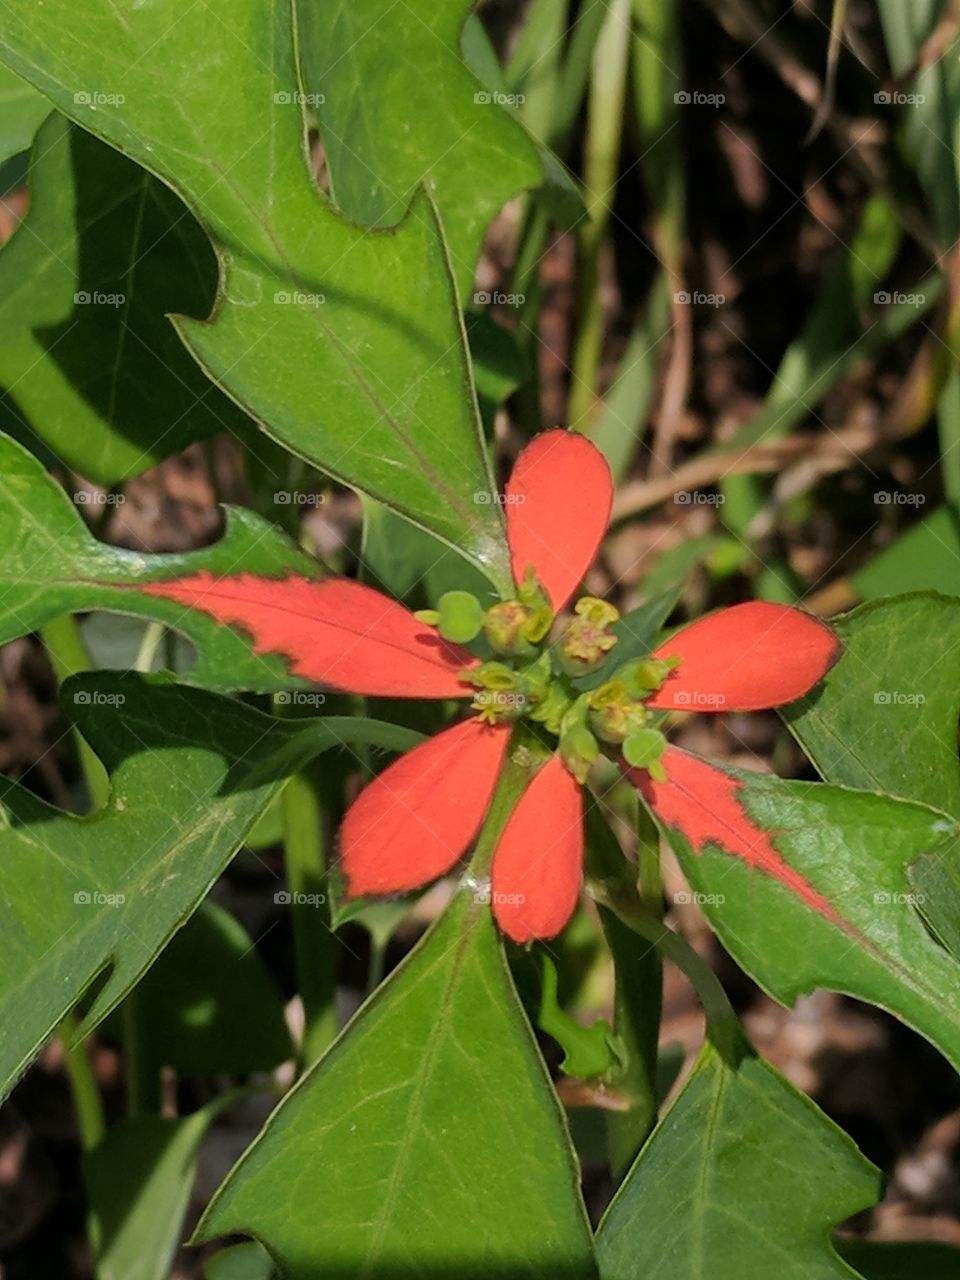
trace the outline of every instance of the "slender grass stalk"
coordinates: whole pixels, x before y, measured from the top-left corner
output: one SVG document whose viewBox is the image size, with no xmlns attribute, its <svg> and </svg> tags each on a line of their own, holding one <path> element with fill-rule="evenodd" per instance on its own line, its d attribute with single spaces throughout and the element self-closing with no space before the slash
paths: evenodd
<svg viewBox="0 0 960 1280">
<path fill-rule="evenodd" d="M 658 1059 L 662 1001 L 662 961 L 658 949 L 649 939 L 641 946 L 635 931 L 605 904 L 600 906 L 602 926 L 614 960 L 616 979 L 613 1027 L 625 1050 L 625 1064 L 610 1082 L 632 1101 L 628 1111 L 607 1114 L 607 1139 L 611 1163 L 615 1176 L 625 1170 L 656 1123 L 658 1111 Z M 638 858 L 638 885 L 624 883 L 624 900 L 636 899 L 653 921 L 662 919 L 662 884 L 658 834 L 646 811 L 637 805 Z M 590 843 L 612 838 L 598 812 L 591 810 L 587 818 Z"/>
<path fill-rule="evenodd" d="M 76 621 L 71 615 L 65 615 L 51 620 L 40 629 L 40 633 L 59 684 L 71 676 L 90 669 L 90 661 Z M 105 804 L 109 794 L 109 779 L 103 764 L 75 726 L 73 732 L 84 777 L 86 781 L 93 809 L 97 810 Z"/>
<path fill-rule="evenodd" d="M 598 384 L 603 338 L 603 312 L 599 295 L 600 261 L 608 239 L 608 230 L 616 184 L 623 123 L 629 49 L 630 0 L 612 0 L 593 54 L 585 145 L 584 172 L 588 218 L 580 233 L 580 317 L 573 355 L 569 421 L 574 428 L 586 429 L 600 394 Z"/>
<path fill-rule="evenodd" d="M 336 993 L 336 943 L 331 927 L 326 878 L 327 856 L 325 844 L 323 807 L 314 781 L 302 772 L 290 778 L 282 794 L 285 863 L 291 900 L 290 904 L 298 985 L 303 1005 L 305 1023 L 301 1050 L 302 1066 L 307 1067 L 319 1058 L 337 1034 Z"/>
<path fill-rule="evenodd" d="M 167 632 L 166 624 L 160 621 L 155 621 L 148 624 L 143 633 L 134 664 L 134 670 L 143 673 L 148 672 L 152 669 L 154 660 Z"/>
<path fill-rule="evenodd" d="M 71 1014 L 62 1021 L 58 1030 L 64 1052 L 64 1067 L 69 1086 L 82 1147 L 88 1152 L 98 1145 L 105 1133 L 105 1123 L 101 1096 L 85 1043 L 75 1037 L 80 1021 Z"/>
<path fill-rule="evenodd" d="M 70 1089 L 82 1145 L 89 1151 L 101 1140 L 105 1129 L 102 1102 L 85 1043 L 75 1037 L 80 1023 L 72 1013 L 62 1020 L 58 1030 L 64 1053 L 64 1067 Z M 46 623 L 40 633 L 59 684 L 69 677 L 89 669 L 89 658 L 75 619 L 69 614 Z M 94 811 L 98 810 L 105 804 L 109 794 L 109 780 L 104 766 L 75 726 L 73 731 L 81 765 Z"/>
</svg>

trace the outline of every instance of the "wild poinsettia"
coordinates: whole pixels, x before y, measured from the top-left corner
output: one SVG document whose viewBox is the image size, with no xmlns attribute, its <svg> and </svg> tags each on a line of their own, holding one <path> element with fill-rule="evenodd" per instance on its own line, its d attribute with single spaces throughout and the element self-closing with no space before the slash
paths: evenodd
<svg viewBox="0 0 960 1280">
<path fill-rule="evenodd" d="M 341 828 L 342 864 L 352 897 L 416 889 L 451 869 L 473 841 L 486 814 L 516 723 L 524 720 L 552 750 L 548 760 L 533 777 L 505 825 L 493 857 L 491 895 L 495 917 L 504 933 L 519 942 L 554 936 L 570 918 L 580 894 L 583 857 L 582 784 L 601 747 L 620 753 L 628 773 L 663 824 L 680 829 L 696 850 L 715 843 L 793 888 L 814 905 L 815 892 L 781 860 L 767 833 L 754 825 L 739 800 L 736 779 L 666 742 L 656 723 L 669 710 L 749 711 L 779 706 L 801 697 L 823 676 L 838 654 L 839 642 L 827 625 L 793 608 L 758 601 L 728 608 L 684 628 L 645 658 L 615 666 L 617 609 L 591 596 L 577 599 L 572 614 L 558 622 L 596 553 L 609 520 L 613 484 L 602 454 L 583 437 L 555 429 L 536 438 L 519 456 L 503 499 L 516 594 L 487 609 L 465 592 L 449 592 L 434 611 L 417 615 L 369 587 L 348 580 L 262 579 L 249 574 L 217 578 L 205 573 L 143 588 L 248 630 L 256 651 L 284 654 L 296 675 L 357 694 L 465 700 L 471 714 L 396 760 L 366 787 L 349 810 Z M 610 678 L 585 693 L 573 681 L 603 664 Z M 482 643 L 486 660 L 461 646 Z"/>
</svg>

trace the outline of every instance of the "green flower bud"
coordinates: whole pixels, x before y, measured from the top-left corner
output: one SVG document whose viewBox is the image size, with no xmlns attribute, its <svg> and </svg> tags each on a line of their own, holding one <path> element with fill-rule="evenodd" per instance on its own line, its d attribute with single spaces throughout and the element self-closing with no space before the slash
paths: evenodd
<svg viewBox="0 0 960 1280">
<path fill-rule="evenodd" d="M 658 659 L 648 658 L 627 663 L 617 671 L 617 676 L 622 679 L 635 696 L 647 696 L 660 688 L 671 672 L 679 663 L 679 659 Z"/>
<path fill-rule="evenodd" d="M 468 643 L 478 636 L 483 626 L 484 612 L 480 602 L 470 593 L 460 590 L 452 590 L 443 594 L 438 602 L 438 628 L 441 636 L 449 641 L 460 644 Z"/>
<path fill-rule="evenodd" d="M 531 609 L 536 610 L 545 605 L 549 606 L 549 601 L 536 576 L 533 566 L 528 565 L 517 589 L 517 598 L 524 605 Z"/>
<path fill-rule="evenodd" d="M 546 638 L 552 626 L 554 615 L 549 605 L 544 604 L 530 610 L 522 628 L 522 636 L 533 645 L 538 645 Z"/>
<path fill-rule="evenodd" d="M 471 705 L 481 718 L 491 724 L 503 723 L 516 720 L 527 711 L 529 686 L 524 678 L 505 664 L 494 661 L 463 673 L 463 677 L 478 690 Z"/>
<path fill-rule="evenodd" d="M 486 611 L 482 624 L 485 637 L 494 651 L 509 656 L 525 656 L 534 653 L 534 648 L 524 633 L 530 617 L 529 609 L 518 601 L 506 601 L 493 606 Z"/>
<path fill-rule="evenodd" d="M 586 673 L 603 661 L 606 655 L 618 642 L 618 637 L 609 629 L 621 616 L 615 607 L 600 599 L 587 596 L 578 600 L 575 606 L 575 618 L 569 623 L 562 637 L 559 658 L 561 669 L 568 675 L 575 677 Z"/>
</svg>

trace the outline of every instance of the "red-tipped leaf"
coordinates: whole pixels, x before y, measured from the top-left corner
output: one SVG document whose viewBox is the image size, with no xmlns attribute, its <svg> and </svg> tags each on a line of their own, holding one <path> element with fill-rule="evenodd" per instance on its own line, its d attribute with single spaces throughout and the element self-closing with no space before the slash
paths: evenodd
<svg viewBox="0 0 960 1280">
<path fill-rule="evenodd" d="M 797 871 L 787 864 L 773 844 L 774 832 L 768 832 L 754 823 L 740 799 L 741 782 L 680 748 L 670 746 L 660 759 L 667 776 L 663 782 L 655 781 L 645 770 L 628 769 L 627 774 L 660 822 L 683 836 L 695 854 L 702 854 L 708 845 L 716 847 L 742 860 L 749 866 L 777 880 L 813 910 L 832 922 L 845 926 L 829 902 Z"/>
<path fill-rule="evenodd" d="M 806 612 L 779 604 L 753 601 L 718 611 L 682 629 L 654 652 L 657 658 L 679 657 L 680 661 L 660 689 L 647 701 L 651 708 L 715 712 L 760 710 L 787 704 L 806 694 L 826 673 L 840 654 L 840 640 L 829 626 Z"/>
<path fill-rule="evenodd" d="M 137 589 L 206 613 L 221 622 L 243 628 L 250 635 L 255 653 L 278 653 L 289 663 L 291 673 L 340 690 L 371 696 L 434 698 L 470 697 L 473 690 L 460 679 L 458 673 L 479 663 L 468 651 L 442 640 L 435 631 L 419 622 L 409 610 L 373 589 L 347 579 L 310 580 L 297 577 L 270 579 L 245 573 L 232 577 L 218 577 L 203 572 L 184 578 L 147 584 Z"/>
<path fill-rule="evenodd" d="M 502 932 L 520 944 L 556 936 L 570 919 L 578 900 L 582 878 L 584 840 L 581 787 L 556 755 L 533 778 L 510 816 L 496 848 L 492 869 L 492 895 L 494 916 Z"/>
<path fill-rule="evenodd" d="M 367 786 L 347 812 L 340 834 L 342 864 L 351 897 L 399 892 L 422 886 L 450 869 L 475 838 L 489 804 L 510 738 L 510 725 L 489 726 L 474 716 L 444 731 L 400 757 Z"/>
<path fill-rule="evenodd" d="M 515 580 L 519 583 L 530 565 L 547 593 L 556 612 L 571 598 L 595 557 L 608 524 L 613 496 L 613 486 L 609 468 L 601 452 L 581 435 L 556 428 L 538 436 L 519 454 L 506 490 L 505 506 L 507 533 Z"/>
</svg>

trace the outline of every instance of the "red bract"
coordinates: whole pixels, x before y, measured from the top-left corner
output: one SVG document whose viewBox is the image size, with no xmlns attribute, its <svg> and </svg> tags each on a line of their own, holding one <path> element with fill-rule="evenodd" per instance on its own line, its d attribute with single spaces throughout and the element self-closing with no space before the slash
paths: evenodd
<svg viewBox="0 0 960 1280">
<path fill-rule="evenodd" d="M 477 696 L 467 677 L 484 670 L 468 651 L 441 639 L 408 610 L 371 589 L 348 581 L 264 580 L 248 575 L 217 579 L 203 573 L 174 583 L 153 583 L 145 589 L 249 630 L 257 651 L 282 653 L 295 673 L 333 687 L 361 694 L 445 699 Z M 472 843 L 485 816 L 511 737 L 510 723 L 487 723 L 481 714 L 457 723 L 395 761 L 364 790 L 345 817 L 341 833 L 342 862 L 351 897 L 419 888 L 452 868 Z M 838 654 L 839 642 L 829 627 L 806 613 L 781 605 L 752 602 L 718 612 L 682 629 L 650 657 L 675 662 L 659 687 L 642 701 L 650 710 L 746 711 L 782 705 L 803 695 L 821 679 Z M 555 429 L 536 438 L 519 456 L 504 497 L 507 533 L 518 596 L 535 581 L 555 613 L 569 602 L 596 554 L 607 526 L 613 494 L 611 476 L 601 453 L 582 436 Z M 576 907 L 582 876 L 583 834 L 581 786 L 556 753 L 531 780 L 501 833 L 492 864 L 492 905 L 500 929 L 518 943 L 557 935 Z M 681 831 L 696 852 L 713 843 L 780 881 L 823 914 L 830 908 L 779 856 L 768 834 L 753 824 L 740 802 L 737 783 L 729 775 L 673 747 L 659 760 L 666 777 L 657 782 L 646 769 L 626 770 L 661 823 Z M 604 604 L 588 600 L 580 637 L 594 640 L 602 633 Z"/>
</svg>

